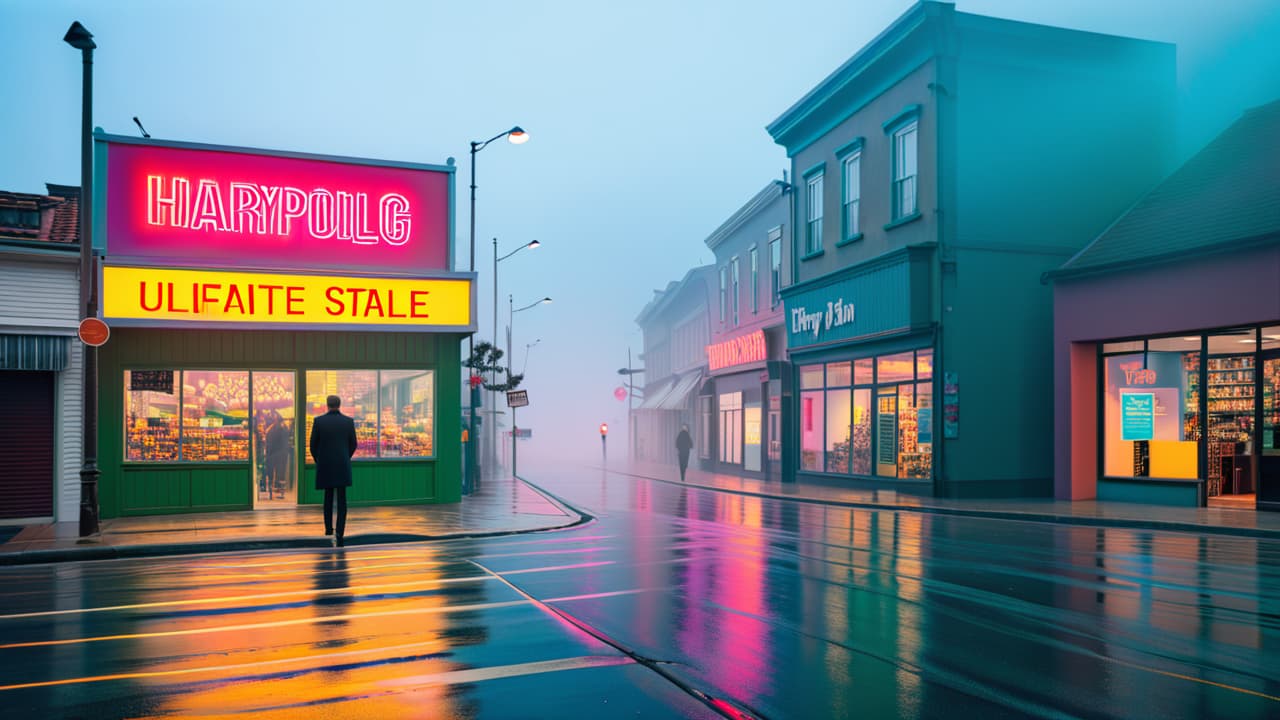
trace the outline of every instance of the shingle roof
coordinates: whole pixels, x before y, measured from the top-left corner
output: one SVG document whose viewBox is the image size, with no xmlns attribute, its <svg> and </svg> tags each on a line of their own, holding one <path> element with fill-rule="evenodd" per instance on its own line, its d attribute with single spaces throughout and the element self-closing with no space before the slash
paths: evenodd
<svg viewBox="0 0 1280 720">
<path fill-rule="evenodd" d="M 1249 111 L 1134 205 L 1098 237 L 1050 276 L 1056 277 L 1118 269 L 1139 261 L 1167 260 L 1244 244 L 1280 242 L 1280 100 Z"/>
<path fill-rule="evenodd" d="M 38 228 L 24 225 L 18 226 L 0 225 L 0 239 L 11 239 L 67 245 L 77 245 L 79 241 L 79 187 L 48 184 L 48 195 L 0 191 L 0 207 L 41 212 L 41 219 Z"/>
</svg>

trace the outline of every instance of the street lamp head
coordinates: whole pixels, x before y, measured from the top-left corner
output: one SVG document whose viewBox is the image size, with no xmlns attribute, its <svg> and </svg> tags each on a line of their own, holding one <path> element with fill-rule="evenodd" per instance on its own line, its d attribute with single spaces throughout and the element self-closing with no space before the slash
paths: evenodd
<svg viewBox="0 0 1280 720">
<path fill-rule="evenodd" d="M 540 302 L 544 304 L 550 304 L 553 300 L 549 297 L 544 297 Z"/>
<path fill-rule="evenodd" d="M 535 239 L 531 241 L 526 246 L 531 249 L 535 249 L 541 246 L 541 242 Z"/>
<path fill-rule="evenodd" d="M 518 145 L 523 144 L 529 140 L 529 134 L 520 127 L 519 126 L 515 126 L 507 133 L 508 141 L 512 144 Z"/>
<path fill-rule="evenodd" d="M 97 47 L 93 40 L 93 36 L 79 21 L 74 21 L 65 35 L 63 40 L 74 48 L 82 50 L 91 50 Z"/>
</svg>

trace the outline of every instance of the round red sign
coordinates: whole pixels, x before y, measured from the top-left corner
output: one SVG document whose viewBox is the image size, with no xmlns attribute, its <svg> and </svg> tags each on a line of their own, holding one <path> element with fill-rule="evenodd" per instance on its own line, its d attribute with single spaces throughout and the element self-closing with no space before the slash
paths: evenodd
<svg viewBox="0 0 1280 720">
<path fill-rule="evenodd" d="M 109 338 L 110 332 L 108 325 L 103 321 L 97 318 L 85 318 L 80 322 L 78 333 L 79 338 L 86 344 L 95 347 L 105 344 Z"/>
<path fill-rule="evenodd" d="M 621 386 L 615 389 L 614 394 L 615 398 L 619 401 L 624 401 L 627 395 L 627 390 Z"/>
</svg>

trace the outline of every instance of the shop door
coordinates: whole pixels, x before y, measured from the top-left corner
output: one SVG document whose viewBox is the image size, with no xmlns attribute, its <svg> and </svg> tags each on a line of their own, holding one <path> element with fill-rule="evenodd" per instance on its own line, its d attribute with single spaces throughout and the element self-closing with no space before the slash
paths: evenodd
<svg viewBox="0 0 1280 720">
<path fill-rule="evenodd" d="M 254 508 L 259 509 L 294 507 L 297 503 L 297 433 L 295 391 L 296 374 L 289 371 L 253 371 L 251 375 L 253 431 L 253 464 Z"/>
<path fill-rule="evenodd" d="M 1263 413 L 1258 444 L 1260 448 L 1259 485 L 1257 499 L 1259 505 L 1266 503 L 1280 504 L 1280 351 L 1263 354 L 1262 371 L 1262 399 Z"/>
<path fill-rule="evenodd" d="M 22 518 L 49 517 L 53 515 L 54 462 L 54 373 L 49 372 L 0 370 L 0 393 L 6 404 L 5 412 L 0 413 L 0 456 L 4 461 L 4 492 L 0 504 L 0 518 Z"/>
</svg>

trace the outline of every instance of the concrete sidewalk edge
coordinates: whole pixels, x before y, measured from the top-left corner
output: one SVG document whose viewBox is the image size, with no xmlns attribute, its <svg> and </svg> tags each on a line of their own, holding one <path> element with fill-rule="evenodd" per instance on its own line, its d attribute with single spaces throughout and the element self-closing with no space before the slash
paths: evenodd
<svg viewBox="0 0 1280 720">
<path fill-rule="evenodd" d="M 147 544 L 116 546 L 89 544 L 77 547 L 0 553 L 0 566 L 11 566 L 67 562 L 210 554 L 262 550 L 301 549 L 335 549 L 329 537 L 296 537 L 269 540 L 261 539 L 181 543 Z M 346 536 L 344 548 L 360 546 L 494 537 L 565 530 L 594 521 L 595 517 L 580 511 L 527 480 L 516 477 L 532 489 L 545 497 L 567 515 L 568 522 L 529 528 L 469 532 L 465 531 L 430 535 L 413 533 L 366 533 Z"/>
<path fill-rule="evenodd" d="M 655 476 L 632 470 L 621 470 L 613 468 L 601 468 L 616 473 L 674 485 L 755 497 L 793 501 L 814 504 L 864 509 L 917 512 L 943 515 L 1029 522 L 1045 522 L 1096 527 L 1105 527 L 1225 535 L 1266 539 L 1280 539 L 1280 530 L 1133 518 L 1092 517 L 1033 511 L 991 510 L 976 508 L 958 508 L 921 505 L 912 505 L 846 500 L 833 500 L 710 485 L 691 481 L 682 482 Z"/>
</svg>

